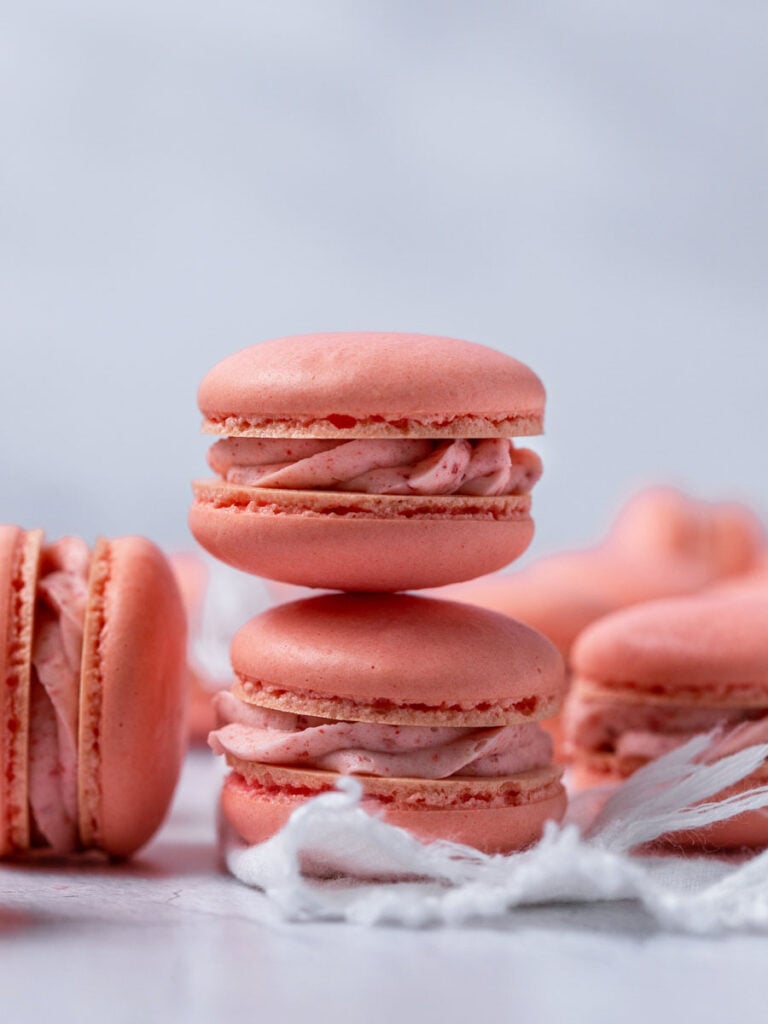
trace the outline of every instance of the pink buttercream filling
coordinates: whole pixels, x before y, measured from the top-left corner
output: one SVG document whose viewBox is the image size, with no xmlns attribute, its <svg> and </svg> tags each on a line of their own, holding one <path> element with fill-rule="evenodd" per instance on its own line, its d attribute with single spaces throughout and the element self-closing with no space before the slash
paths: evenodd
<svg viewBox="0 0 768 1024">
<path fill-rule="evenodd" d="M 633 703 L 575 696 L 568 702 L 565 718 L 565 728 L 569 746 L 573 752 L 579 750 L 615 754 L 619 759 L 652 760 L 676 748 L 698 734 L 722 727 L 722 735 L 708 753 L 706 759 L 710 761 L 753 745 L 768 742 L 768 715 L 760 709 L 715 708 Z"/>
<path fill-rule="evenodd" d="M 483 729 L 407 726 L 340 721 L 292 714 L 245 704 L 228 691 L 215 695 L 214 701 L 222 726 L 209 735 L 209 744 L 216 754 L 229 754 L 243 761 L 326 770 L 349 774 L 437 779 L 453 776 L 500 777 L 547 766 L 551 763 L 552 744 L 549 736 L 535 723 Z"/>
<path fill-rule="evenodd" d="M 77 742 L 79 686 L 90 555 L 87 545 L 77 538 L 63 538 L 45 549 L 41 576 L 37 592 L 38 598 L 32 660 L 33 670 L 30 705 L 29 798 L 32 817 L 37 830 L 54 852 L 65 853 L 74 850 L 78 843 L 77 808 Z"/>
<path fill-rule="evenodd" d="M 537 454 L 528 448 L 516 449 L 509 439 L 493 439 L 444 441 L 415 439 L 377 439 L 365 438 L 348 441 L 327 441 L 310 439 L 225 438 L 217 442 L 209 449 L 208 462 L 214 472 L 232 484 L 274 488 L 335 490 L 376 494 L 431 495 L 457 494 L 494 496 L 527 494 L 541 476 L 542 464 Z"/>
</svg>

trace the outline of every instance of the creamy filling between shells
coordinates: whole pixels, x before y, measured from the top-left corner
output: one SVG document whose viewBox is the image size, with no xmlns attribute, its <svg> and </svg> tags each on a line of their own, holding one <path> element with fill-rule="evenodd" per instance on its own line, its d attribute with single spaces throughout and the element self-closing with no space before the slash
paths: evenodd
<svg viewBox="0 0 768 1024">
<path fill-rule="evenodd" d="M 619 760 L 642 762 L 656 758 L 680 746 L 694 736 L 721 727 L 721 734 L 707 755 L 708 762 L 757 744 L 768 742 L 768 709 L 699 707 L 622 701 L 599 697 L 586 697 L 574 692 L 566 703 L 564 726 L 567 745 L 570 753 L 611 754 Z"/>
<path fill-rule="evenodd" d="M 209 744 L 216 754 L 230 755 L 242 761 L 375 776 L 438 779 L 454 776 L 502 777 L 549 766 L 552 758 L 552 742 L 536 722 L 488 728 L 458 728 L 400 725 L 342 721 L 293 714 L 246 704 L 227 691 L 215 695 L 214 702 L 222 726 L 209 735 Z"/>
<path fill-rule="evenodd" d="M 29 752 L 29 800 L 34 840 L 60 854 L 71 852 L 78 847 L 77 759 L 79 690 L 90 553 L 85 542 L 77 538 L 65 537 L 44 549 L 41 575 L 38 584 L 30 698 Z"/>
<path fill-rule="evenodd" d="M 543 472 L 541 461 L 532 449 L 518 448 L 508 438 L 447 440 L 366 438 L 345 441 L 313 439 L 230 437 L 216 442 L 208 451 L 208 462 L 213 471 L 231 484 L 281 489 L 330 490 L 377 494 L 428 495 L 458 494 L 479 496 L 520 495 L 528 494 Z"/>
</svg>

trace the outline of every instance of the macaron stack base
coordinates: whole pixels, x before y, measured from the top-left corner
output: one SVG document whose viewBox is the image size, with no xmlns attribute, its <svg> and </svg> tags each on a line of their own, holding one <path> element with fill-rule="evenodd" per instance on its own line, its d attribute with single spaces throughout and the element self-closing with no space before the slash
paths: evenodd
<svg viewBox="0 0 768 1024">
<path fill-rule="evenodd" d="M 403 828 L 424 841 L 448 840 L 470 846 L 488 854 L 509 853 L 524 849 L 540 839 L 545 821 L 562 819 L 566 802 L 559 771 L 552 770 L 491 784 L 486 779 L 481 783 L 447 780 L 429 785 L 421 779 L 378 780 L 368 776 L 356 776 L 364 788 L 363 808 L 394 826 Z M 234 769 L 225 782 L 222 793 L 222 810 L 241 838 L 250 845 L 264 842 L 281 829 L 295 810 L 309 799 L 334 788 L 339 776 L 332 773 L 238 765 L 234 759 L 227 761 Z"/>
<path fill-rule="evenodd" d="M 222 793 L 223 815 L 247 844 L 265 841 L 285 824 L 292 811 L 312 796 L 333 789 L 341 772 L 355 774 L 362 786 L 364 808 L 424 840 L 447 839 L 470 845 L 490 854 L 522 849 L 540 837 L 545 820 L 562 818 L 566 801 L 559 768 L 552 765 L 552 745 L 537 720 L 559 708 L 564 684 L 562 660 L 543 636 L 503 616 L 452 603 L 408 596 L 366 595 L 329 595 L 280 606 L 252 620 L 238 632 L 231 647 L 236 686 L 215 698 L 222 726 L 208 740 L 215 752 L 224 755 L 231 770 Z"/>
</svg>

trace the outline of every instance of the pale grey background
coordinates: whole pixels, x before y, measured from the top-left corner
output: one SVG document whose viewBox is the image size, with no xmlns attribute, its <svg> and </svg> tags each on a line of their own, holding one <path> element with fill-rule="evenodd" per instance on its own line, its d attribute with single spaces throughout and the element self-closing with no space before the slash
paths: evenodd
<svg viewBox="0 0 768 1024">
<path fill-rule="evenodd" d="M 594 538 L 628 489 L 655 478 L 677 481 L 705 496 L 741 495 L 768 512 L 766 299 L 768 6 L 761 0 L 644 0 L 640 2 L 429 0 L 274 0 L 0 0 L 0 478 L 0 518 L 88 536 L 142 531 L 173 547 L 191 543 L 185 525 L 190 479 L 205 468 L 193 393 L 207 368 L 233 349 L 276 334 L 358 328 L 443 332 L 493 344 L 531 363 L 550 390 L 546 474 L 534 500 L 540 532 L 533 553 Z M 766 938 L 743 936 L 722 942 L 659 936 L 631 907 L 583 916 L 571 908 L 516 916 L 508 931 L 360 932 L 353 929 L 253 927 L 237 911 L 241 890 L 214 877 L 211 815 L 181 803 L 155 853 L 122 875 L 128 895 L 87 871 L 56 886 L 30 871 L 26 889 L 11 867 L 0 870 L 0 971 L 8 1024 L 39 1018 L 43 1004 L 62 1020 L 211 1020 L 249 1008 L 253 1018 L 399 1019 L 564 1021 L 765 1020 L 754 979 L 766 960 Z M 179 892 L 215 881 L 230 913 L 177 909 Z"/>
<path fill-rule="evenodd" d="M 549 388 L 547 475 L 536 494 L 537 552 L 595 537 L 627 489 L 653 479 L 677 481 L 705 496 L 743 495 L 765 512 L 768 349 L 766 330 L 768 6 L 760 2 L 413 2 L 200 0 L 29 0 L 4 5 L 0 40 L 0 271 L 3 368 L 0 519 L 85 535 L 145 532 L 166 544 L 185 545 L 188 480 L 205 471 L 194 393 L 208 366 L 235 348 L 281 333 L 354 328 L 415 330 L 462 336 L 501 347 L 533 365 Z"/>
</svg>

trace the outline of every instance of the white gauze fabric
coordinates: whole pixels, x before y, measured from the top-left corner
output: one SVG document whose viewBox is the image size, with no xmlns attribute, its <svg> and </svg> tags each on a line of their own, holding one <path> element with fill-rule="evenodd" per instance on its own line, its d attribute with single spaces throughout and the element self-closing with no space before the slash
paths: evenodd
<svg viewBox="0 0 768 1024">
<path fill-rule="evenodd" d="M 768 756 L 768 744 L 752 747 L 708 765 L 699 759 L 718 734 L 697 737 L 645 767 L 610 792 L 590 791 L 574 799 L 564 824 L 548 823 L 540 843 L 519 854 L 489 856 L 450 842 L 421 843 L 404 830 L 389 825 L 361 809 L 362 784 L 352 776 L 340 780 L 336 791 L 316 796 L 294 812 L 282 831 L 263 844 L 245 848 L 233 835 L 224 833 L 225 860 L 230 872 L 244 884 L 262 890 L 285 919 L 297 921 L 345 921 L 366 925 L 389 923 L 418 927 L 434 924 L 459 925 L 470 920 L 500 918 L 525 905 L 626 900 L 638 900 L 663 928 L 699 934 L 742 929 L 768 930 L 768 851 L 745 861 L 717 861 L 720 877 L 715 881 L 701 858 L 674 856 L 634 857 L 630 851 L 664 834 L 720 821 L 747 810 L 768 808 L 768 786 L 755 787 L 720 802 L 707 802 L 713 795 L 750 775 Z"/>
</svg>

